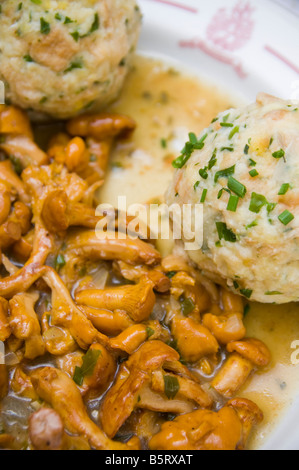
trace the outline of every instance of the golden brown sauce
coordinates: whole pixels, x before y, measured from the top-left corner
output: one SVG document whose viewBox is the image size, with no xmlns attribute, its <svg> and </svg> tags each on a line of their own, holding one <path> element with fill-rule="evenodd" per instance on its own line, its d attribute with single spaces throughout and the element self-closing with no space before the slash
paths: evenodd
<svg viewBox="0 0 299 470">
<path fill-rule="evenodd" d="M 182 148 L 189 132 L 199 133 L 219 112 L 237 104 L 235 100 L 221 92 L 216 88 L 200 82 L 197 78 L 181 73 L 162 63 L 145 57 L 137 57 L 122 94 L 117 102 L 111 107 L 112 111 L 128 114 L 136 120 L 138 126 L 131 141 L 124 146 L 117 146 L 112 157 L 110 171 L 100 194 L 100 200 L 116 205 L 118 196 L 126 195 L 128 204 L 163 200 L 163 195 L 173 174 L 172 161 Z M 293 304 L 280 306 L 270 305 L 252 304 L 246 318 L 247 336 L 254 336 L 265 342 L 272 352 L 272 362 L 266 371 L 255 374 L 241 391 L 240 395 L 251 399 L 259 405 L 264 413 L 264 421 L 256 430 L 251 439 L 250 448 L 257 448 L 264 444 L 270 433 L 279 423 L 279 421 L 294 399 L 299 381 L 299 365 L 291 364 L 291 343 L 299 338 L 299 305 Z"/>
</svg>

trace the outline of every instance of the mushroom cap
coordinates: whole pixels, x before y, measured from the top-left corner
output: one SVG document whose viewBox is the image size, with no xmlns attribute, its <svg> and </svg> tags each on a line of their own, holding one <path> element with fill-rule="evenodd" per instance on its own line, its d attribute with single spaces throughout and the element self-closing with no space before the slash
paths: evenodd
<svg viewBox="0 0 299 470">
<path fill-rule="evenodd" d="M 243 357 L 250 361 L 257 366 L 264 367 L 268 365 L 271 359 L 271 354 L 269 350 L 265 344 L 261 341 L 254 338 L 247 338 L 241 341 L 236 341 L 230 342 L 227 346 L 227 351 L 231 353 L 235 351 Z"/>
</svg>

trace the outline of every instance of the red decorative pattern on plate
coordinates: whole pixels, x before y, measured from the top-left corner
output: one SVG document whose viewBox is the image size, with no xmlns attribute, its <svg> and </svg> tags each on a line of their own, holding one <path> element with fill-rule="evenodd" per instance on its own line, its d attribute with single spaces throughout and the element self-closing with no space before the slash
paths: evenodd
<svg viewBox="0 0 299 470">
<path fill-rule="evenodd" d="M 244 79 L 249 75 L 244 69 L 242 64 L 240 60 L 230 54 L 230 55 L 226 54 L 222 51 L 217 50 L 214 46 L 209 46 L 204 40 L 198 39 L 193 40 L 183 40 L 179 42 L 179 47 L 186 48 L 199 49 L 206 54 L 215 59 L 232 67 L 240 78 Z"/>
<path fill-rule="evenodd" d="M 227 51 L 233 51 L 242 47 L 250 40 L 254 27 L 254 22 L 252 16 L 254 9 L 250 3 L 251 2 L 238 2 L 230 11 L 226 8 L 220 8 L 213 17 L 207 29 L 206 34 L 207 38 L 216 46 Z"/>
<path fill-rule="evenodd" d="M 183 4 L 167 0 L 150 0 L 153 1 L 164 4 L 174 7 L 182 9 L 188 11 L 192 13 L 197 13 L 198 11 L 197 9 Z"/>
<path fill-rule="evenodd" d="M 243 47 L 251 38 L 254 27 L 253 13 L 255 9 L 249 1 L 242 1 L 236 3 L 232 9 L 220 8 L 212 18 L 207 28 L 205 40 L 199 38 L 190 40 L 183 40 L 179 42 L 179 47 L 193 48 L 197 48 L 206 54 L 215 59 L 232 67 L 240 78 L 246 78 L 248 74 L 244 69 L 241 61 L 233 55 L 234 51 Z"/>
<path fill-rule="evenodd" d="M 289 67 L 299 75 L 299 67 L 297 66 L 280 53 L 267 44 L 265 47 L 265 50 L 270 53 Z"/>
</svg>

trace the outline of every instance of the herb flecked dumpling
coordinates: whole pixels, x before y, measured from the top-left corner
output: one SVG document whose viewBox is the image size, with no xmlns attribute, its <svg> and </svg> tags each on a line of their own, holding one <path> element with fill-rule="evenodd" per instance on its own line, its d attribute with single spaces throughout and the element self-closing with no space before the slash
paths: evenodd
<svg viewBox="0 0 299 470">
<path fill-rule="evenodd" d="M 103 107 L 116 98 L 122 86 L 130 65 L 130 58 L 136 46 L 139 35 L 141 18 L 140 11 L 134 0 L 81 0 L 77 1 L 65 0 L 25 0 L 21 2 L 6 0 L 1 2 L 0 25 L 0 78 L 5 84 L 6 100 L 23 108 L 47 114 L 57 118 L 67 118 L 94 106 Z"/>
<path fill-rule="evenodd" d="M 233 291 L 253 300 L 268 303 L 283 303 L 299 300 L 299 118 L 298 103 L 281 100 L 265 94 L 259 94 L 255 103 L 243 109 L 232 109 L 220 114 L 198 138 L 192 134 L 182 153 L 173 164 L 177 169 L 172 183 L 166 194 L 167 203 L 189 204 L 202 203 L 204 214 L 203 249 L 188 252 L 189 256 L 206 275 L 215 281 L 229 287 Z"/>
</svg>

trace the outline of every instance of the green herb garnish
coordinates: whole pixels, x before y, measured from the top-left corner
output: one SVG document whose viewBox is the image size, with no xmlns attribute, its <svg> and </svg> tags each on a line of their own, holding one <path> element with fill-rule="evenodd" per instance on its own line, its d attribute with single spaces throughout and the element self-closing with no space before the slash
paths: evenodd
<svg viewBox="0 0 299 470">
<path fill-rule="evenodd" d="M 277 151 L 273 153 L 272 152 L 272 156 L 276 159 L 284 158 L 285 156 L 285 151 L 282 149 L 281 149 Z"/>
<path fill-rule="evenodd" d="M 227 209 L 227 210 L 232 212 L 236 212 L 237 206 L 238 206 L 239 198 L 237 195 L 231 195 L 228 202 Z"/>
<path fill-rule="evenodd" d="M 231 176 L 229 176 L 228 181 L 228 188 L 238 196 L 242 198 L 244 198 L 245 195 L 247 191 L 246 187 L 241 183 Z"/>
<path fill-rule="evenodd" d="M 283 183 L 278 193 L 278 195 L 285 195 L 290 188 L 290 184 L 289 183 L 285 183 L 284 185 Z"/>
<path fill-rule="evenodd" d="M 253 292 L 252 290 L 248 289 L 240 289 L 240 293 L 245 296 L 245 297 L 249 299 L 251 296 Z"/>
<path fill-rule="evenodd" d="M 41 34 L 47 35 L 49 34 L 51 29 L 50 25 L 44 18 L 40 18 L 40 30 Z"/>
<path fill-rule="evenodd" d="M 250 171 L 249 174 L 251 177 L 255 177 L 259 175 L 258 171 L 255 169 L 254 169 Z"/>
<path fill-rule="evenodd" d="M 286 209 L 283 213 L 278 216 L 278 218 L 282 224 L 287 225 L 295 218 L 293 214 L 287 210 Z"/>
<path fill-rule="evenodd" d="M 217 182 L 219 178 L 224 177 L 228 177 L 233 174 L 234 174 L 235 170 L 235 164 L 234 166 L 218 171 L 217 171 L 215 175 L 214 180 L 215 184 Z"/>
<path fill-rule="evenodd" d="M 236 236 L 232 230 L 228 229 L 226 224 L 222 222 L 216 222 L 216 226 L 219 238 L 219 240 L 225 239 L 223 240 L 230 242 L 235 242 L 237 241 L 237 237 Z"/>
<path fill-rule="evenodd" d="M 206 199 L 208 189 L 207 191 L 207 189 L 203 189 L 202 195 L 201 198 L 200 203 L 204 203 Z"/>
<path fill-rule="evenodd" d="M 174 399 L 178 392 L 180 388 L 178 380 L 176 377 L 168 375 L 165 375 L 163 376 L 164 380 L 164 392 L 168 399 Z"/>
</svg>

